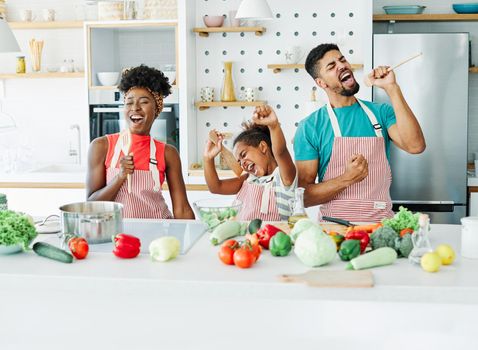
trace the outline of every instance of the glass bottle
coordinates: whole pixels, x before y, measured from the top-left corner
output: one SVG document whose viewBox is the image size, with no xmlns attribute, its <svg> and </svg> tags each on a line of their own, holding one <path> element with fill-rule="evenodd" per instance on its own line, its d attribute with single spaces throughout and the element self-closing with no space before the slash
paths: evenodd
<svg viewBox="0 0 478 350">
<path fill-rule="evenodd" d="M 420 264 L 421 258 L 424 254 L 428 253 L 433 251 L 428 237 L 430 221 L 428 214 L 420 214 L 419 219 L 419 229 L 413 233 L 411 237 L 413 245 L 413 248 L 408 257 L 409 261 L 414 264 Z"/>
<path fill-rule="evenodd" d="M 0 211 L 4 210 L 8 210 L 7 196 L 4 194 L 0 193 Z"/>
<path fill-rule="evenodd" d="M 308 217 L 305 211 L 304 202 L 304 193 L 305 189 L 301 187 L 299 187 L 295 189 L 295 198 L 289 200 L 289 204 L 292 212 L 292 214 L 288 219 L 288 221 L 289 227 L 293 228 L 294 224 L 299 220 Z"/>
<path fill-rule="evenodd" d="M 234 62 L 228 61 L 224 63 L 224 80 L 222 89 L 221 94 L 221 101 L 226 102 L 232 102 L 236 101 L 236 100 L 232 75 L 232 63 Z"/>
</svg>

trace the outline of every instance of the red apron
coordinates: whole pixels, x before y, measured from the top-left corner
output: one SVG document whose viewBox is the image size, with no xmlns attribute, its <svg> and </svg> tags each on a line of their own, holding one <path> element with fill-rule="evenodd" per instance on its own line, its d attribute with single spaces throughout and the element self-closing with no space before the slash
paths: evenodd
<svg viewBox="0 0 478 350">
<path fill-rule="evenodd" d="M 393 216 L 390 188 L 392 179 L 391 170 L 386 155 L 385 145 L 380 125 L 372 111 L 361 101 L 357 100 L 360 105 L 367 115 L 375 129 L 376 137 L 342 137 L 336 116 L 330 104 L 326 105 L 335 137 L 331 157 L 323 181 L 335 178 L 343 174 L 346 162 L 350 159 L 353 154 L 362 154 L 368 162 L 368 176 L 363 180 L 348 187 L 343 191 L 335 196 L 331 201 L 320 206 L 321 215 L 341 218 L 354 222 L 378 222 L 384 218 Z"/>
<path fill-rule="evenodd" d="M 131 176 L 131 193 L 128 193 L 127 181 L 124 182 L 117 194 L 115 201 L 124 204 L 123 214 L 123 218 L 140 218 L 169 219 L 174 218 L 168 208 L 161 191 L 160 175 L 157 164 L 156 155 L 156 147 L 153 137 L 150 137 L 150 155 L 149 170 L 135 170 Z M 122 151 L 123 145 L 123 139 L 120 134 L 114 148 L 114 153 L 111 162 L 107 168 L 107 184 L 120 172 L 118 161 L 120 157 L 124 152 Z"/>
<path fill-rule="evenodd" d="M 246 179 L 237 195 L 237 198 L 242 201 L 243 205 L 239 215 L 239 220 L 250 220 L 258 218 L 264 221 L 280 221 L 280 217 L 276 202 L 276 198 L 273 184 L 274 176 L 271 176 L 269 180 L 264 184 L 257 184 L 250 182 L 250 178 Z"/>
</svg>

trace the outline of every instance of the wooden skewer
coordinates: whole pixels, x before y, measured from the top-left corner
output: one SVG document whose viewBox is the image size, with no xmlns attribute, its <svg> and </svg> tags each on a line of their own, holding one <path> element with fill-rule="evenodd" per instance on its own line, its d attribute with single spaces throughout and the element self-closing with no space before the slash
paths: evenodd
<svg viewBox="0 0 478 350">
<path fill-rule="evenodd" d="M 389 72 L 412 60 L 419 57 L 424 53 L 421 52 L 417 54 L 412 56 L 392 67 L 387 68 L 387 72 Z M 369 76 L 368 75 L 364 77 L 364 82 L 366 86 L 370 87 L 373 85 L 370 80 Z"/>
</svg>

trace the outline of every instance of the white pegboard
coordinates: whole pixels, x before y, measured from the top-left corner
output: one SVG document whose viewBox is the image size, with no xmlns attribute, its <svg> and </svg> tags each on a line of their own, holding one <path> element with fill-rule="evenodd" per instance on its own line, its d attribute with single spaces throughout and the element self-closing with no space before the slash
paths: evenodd
<svg viewBox="0 0 478 350">
<path fill-rule="evenodd" d="M 196 63 L 197 75 L 196 100 L 199 100 L 200 87 L 210 86 L 215 88 L 215 100 L 220 100 L 220 94 L 223 78 L 223 61 L 233 61 L 233 74 L 237 100 L 243 87 L 253 87 L 259 90 L 257 99 L 266 100 L 276 111 L 281 122 L 288 144 L 288 148 L 292 152 L 291 142 L 298 122 L 310 114 L 312 107 L 310 101 L 311 91 L 315 84 L 305 70 L 284 70 L 276 75 L 272 70 L 267 68 L 268 64 L 286 63 L 284 53 L 289 46 L 300 46 L 304 54 L 299 63 L 304 63 L 308 52 L 320 43 L 331 42 L 337 43 L 350 63 L 365 64 L 365 69 L 369 68 L 371 63 L 372 11 L 372 0 L 353 0 L 321 1 L 297 0 L 292 7 L 289 0 L 268 0 L 275 18 L 258 24 L 267 28 L 262 37 L 249 33 L 215 33 L 205 37 L 196 36 Z M 250 118 L 253 108 L 213 108 L 203 111 L 197 111 L 197 149 L 202 151 L 209 130 L 214 128 L 237 135 L 242 121 Z M 229 11 L 237 9 L 241 0 L 196 0 L 196 27 L 204 27 L 202 15 L 228 15 Z M 359 97 L 369 99 L 371 91 L 362 84 Z M 326 97 L 322 90 L 318 88 L 317 95 L 319 101 L 326 102 Z M 363 76 L 363 69 L 355 72 L 356 79 L 361 83 Z M 229 19 L 225 18 L 224 26 L 229 26 Z"/>
</svg>

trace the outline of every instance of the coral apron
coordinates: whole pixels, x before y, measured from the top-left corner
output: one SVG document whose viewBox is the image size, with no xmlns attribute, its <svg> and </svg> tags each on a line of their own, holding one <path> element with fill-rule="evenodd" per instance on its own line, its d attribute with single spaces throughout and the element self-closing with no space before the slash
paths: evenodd
<svg viewBox="0 0 478 350">
<path fill-rule="evenodd" d="M 392 179 L 391 170 L 386 155 L 385 144 L 380 125 L 372 111 L 361 101 L 357 100 L 363 110 L 364 110 L 375 130 L 376 137 L 342 137 L 336 116 L 329 102 L 327 108 L 335 137 L 333 144 L 331 157 L 323 181 L 335 178 L 343 174 L 347 162 L 353 154 L 362 154 L 368 162 L 368 176 L 361 181 L 350 186 L 336 196 L 329 202 L 322 205 L 320 209 L 322 215 L 340 218 L 357 222 L 377 222 L 384 218 L 393 216 L 391 199 L 389 191 Z"/>
<path fill-rule="evenodd" d="M 264 184 L 257 184 L 252 182 L 250 177 L 246 179 L 237 195 L 237 199 L 241 200 L 243 204 L 239 216 L 239 220 L 250 220 L 258 218 L 264 221 L 280 221 L 280 217 L 276 202 L 276 198 L 273 184 L 274 176 L 273 174 Z"/>
<path fill-rule="evenodd" d="M 124 182 L 117 194 L 115 201 L 124 204 L 123 215 L 124 218 L 144 218 L 171 219 L 173 217 L 167 206 L 161 191 L 160 176 L 157 164 L 156 155 L 156 147 L 153 137 L 150 137 L 150 155 L 149 170 L 135 170 L 131 176 L 131 193 L 128 194 L 127 181 Z M 120 172 L 118 162 L 123 146 L 122 137 L 120 136 L 116 143 L 113 156 L 110 165 L 107 169 L 107 184 Z"/>
</svg>

